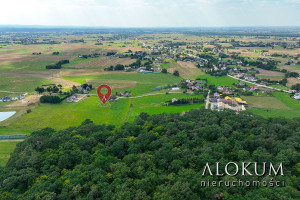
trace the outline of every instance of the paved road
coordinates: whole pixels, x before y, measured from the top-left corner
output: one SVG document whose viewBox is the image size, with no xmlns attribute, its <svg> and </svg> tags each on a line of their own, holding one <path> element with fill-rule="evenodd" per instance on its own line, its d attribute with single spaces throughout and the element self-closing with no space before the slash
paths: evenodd
<svg viewBox="0 0 300 200">
<path fill-rule="evenodd" d="M 165 94 L 167 93 L 152 93 L 154 94 L 151 93 L 149 94 L 142 95 L 140 96 L 126 97 L 117 97 L 120 98 L 129 98 L 133 99 L 138 98 L 149 96 L 158 95 Z M 183 92 L 169 92 L 169 94 L 180 94 Z M 98 95 L 96 94 L 88 94 L 91 95 Z"/>
<path fill-rule="evenodd" d="M 205 108 L 208 109 L 209 101 L 210 90 L 209 90 L 206 101 L 206 105 Z"/>
<path fill-rule="evenodd" d="M 289 93 L 289 91 L 276 88 L 272 87 L 259 84 L 244 80 L 230 75 L 226 75 L 228 76 L 235 79 L 242 81 L 247 83 L 252 84 L 257 86 L 266 88 L 271 89 L 278 91 Z"/>
</svg>

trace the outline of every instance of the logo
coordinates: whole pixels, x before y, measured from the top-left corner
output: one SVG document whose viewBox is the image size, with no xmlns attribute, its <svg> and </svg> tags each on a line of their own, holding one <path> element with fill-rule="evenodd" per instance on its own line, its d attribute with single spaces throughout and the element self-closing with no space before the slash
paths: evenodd
<svg viewBox="0 0 300 200">
<path fill-rule="evenodd" d="M 107 85 L 100 85 L 97 90 L 98 98 L 99 96 L 100 101 L 104 104 L 109 100 L 111 93 L 111 88 Z M 107 93 L 106 94 L 102 94 L 101 92 L 101 88 L 102 89 L 105 88 L 107 89 Z"/>
</svg>

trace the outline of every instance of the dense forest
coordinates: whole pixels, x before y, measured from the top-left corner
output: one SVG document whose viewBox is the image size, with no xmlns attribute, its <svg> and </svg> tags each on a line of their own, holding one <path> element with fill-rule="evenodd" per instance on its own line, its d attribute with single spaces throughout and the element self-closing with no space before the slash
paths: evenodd
<svg viewBox="0 0 300 200">
<path fill-rule="evenodd" d="M 104 200 L 117 199 L 124 200 L 128 199 L 143 200 L 223 199 L 229 200 L 246 199 L 270 199 L 277 200 L 300 199 L 300 155 L 299 151 L 300 131 L 300 119 L 271 118 L 266 119 L 244 112 L 237 114 L 231 111 L 218 112 L 203 109 L 191 111 L 183 115 L 175 114 L 163 114 L 150 116 L 142 112 L 133 123 L 126 123 L 120 127 L 115 127 L 111 125 L 96 125 L 90 120 L 85 120 L 80 126 L 58 131 L 48 128 L 34 132 L 22 142 L 18 144 L 7 164 L 0 172 L 0 199 L 59 199 L 63 200 L 72 199 L 99 199 Z M 238 176 L 202 176 L 203 166 L 209 162 L 215 172 L 214 162 L 226 163 L 232 161 L 238 163 L 243 162 L 270 162 L 274 164 L 283 163 L 285 176 L 271 177 L 267 175 L 262 177 L 236 175 Z M 284 187 L 220 187 L 201 187 L 201 180 L 267 180 L 271 178 L 278 179 L 286 182 Z"/>
</svg>

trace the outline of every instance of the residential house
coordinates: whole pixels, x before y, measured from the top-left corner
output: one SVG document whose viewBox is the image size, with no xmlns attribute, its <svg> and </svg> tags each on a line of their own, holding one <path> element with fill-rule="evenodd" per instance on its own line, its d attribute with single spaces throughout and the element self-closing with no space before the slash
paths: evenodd
<svg viewBox="0 0 300 200">
<path fill-rule="evenodd" d="M 224 110 L 225 106 L 226 105 L 222 102 L 218 102 L 217 105 L 217 109 L 220 110 Z"/>
<path fill-rule="evenodd" d="M 242 73 L 238 73 L 236 76 L 236 77 L 241 78 L 243 77 L 243 74 Z"/>
<path fill-rule="evenodd" d="M 16 97 L 18 98 L 16 99 L 19 99 L 20 100 L 25 98 L 25 95 L 20 95 Z"/>
<path fill-rule="evenodd" d="M 258 89 L 256 86 L 250 86 L 250 91 L 254 91 Z"/>
<path fill-rule="evenodd" d="M 263 90 L 262 93 L 265 94 L 269 94 L 271 92 L 268 90 Z"/>
<path fill-rule="evenodd" d="M 79 86 L 78 89 L 78 90 L 80 93 L 83 89 L 83 87 Z"/>
<path fill-rule="evenodd" d="M 8 102 L 12 100 L 11 97 L 5 96 L 0 99 L 4 102 Z"/>
<path fill-rule="evenodd" d="M 260 84 L 265 85 L 269 84 L 268 83 L 264 81 L 261 81 Z"/>
<path fill-rule="evenodd" d="M 214 98 L 219 99 L 221 97 L 219 93 L 214 93 Z"/>
<path fill-rule="evenodd" d="M 218 90 L 222 90 L 225 89 L 221 86 L 218 86 L 217 88 Z"/>
<path fill-rule="evenodd" d="M 234 98 L 236 102 L 243 105 L 247 104 L 247 102 L 242 100 L 243 99 L 239 98 L 236 97 Z"/>
<path fill-rule="evenodd" d="M 254 77 L 252 75 L 249 79 L 251 80 L 249 81 L 255 82 L 258 80 Z"/>
<path fill-rule="evenodd" d="M 68 99 L 67 97 L 67 102 L 71 103 L 75 100 L 71 97 L 69 97 Z"/>
<path fill-rule="evenodd" d="M 237 64 L 238 65 L 240 66 L 244 63 L 242 61 L 238 61 Z"/>
</svg>

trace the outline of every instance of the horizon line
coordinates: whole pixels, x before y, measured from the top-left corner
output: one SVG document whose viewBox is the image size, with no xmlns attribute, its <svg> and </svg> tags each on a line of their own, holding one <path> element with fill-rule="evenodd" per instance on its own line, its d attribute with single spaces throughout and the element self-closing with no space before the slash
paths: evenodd
<svg viewBox="0 0 300 200">
<path fill-rule="evenodd" d="M 171 28 L 169 29 L 176 28 L 284 28 L 288 27 L 295 28 L 300 28 L 300 26 L 294 25 L 296 26 L 288 25 L 282 25 L 270 26 L 266 25 L 262 26 L 261 25 L 247 26 L 177 26 L 151 26 L 147 27 L 139 26 L 94 26 L 74 25 L 43 25 L 17 24 L 0 24 L 0 28 L 3 27 L 7 27 L 16 28 L 24 26 L 25 27 L 41 27 L 48 28 L 46 27 L 53 28 L 99 28 L 139 28 L 143 29 L 150 28 Z"/>
</svg>

